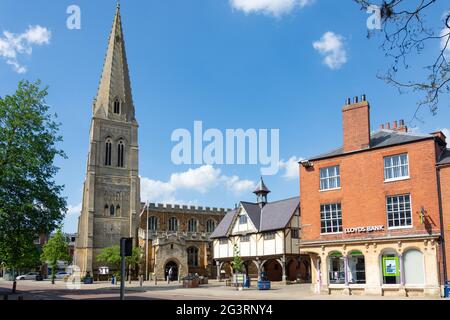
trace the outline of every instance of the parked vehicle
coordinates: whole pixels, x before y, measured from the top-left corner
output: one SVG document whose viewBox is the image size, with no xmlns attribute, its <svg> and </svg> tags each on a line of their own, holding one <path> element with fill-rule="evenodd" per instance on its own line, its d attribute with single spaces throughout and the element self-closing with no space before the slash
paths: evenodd
<svg viewBox="0 0 450 320">
<path fill-rule="evenodd" d="M 60 271 L 62 272 L 57 272 L 55 276 L 56 279 L 61 280 L 65 278 L 66 276 L 70 276 L 70 274 L 66 272 Z"/>
<path fill-rule="evenodd" d="M 16 280 L 33 280 L 38 281 L 42 279 L 42 276 L 37 272 L 30 272 L 24 275 L 21 275 L 16 277 Z"/>
</svg>

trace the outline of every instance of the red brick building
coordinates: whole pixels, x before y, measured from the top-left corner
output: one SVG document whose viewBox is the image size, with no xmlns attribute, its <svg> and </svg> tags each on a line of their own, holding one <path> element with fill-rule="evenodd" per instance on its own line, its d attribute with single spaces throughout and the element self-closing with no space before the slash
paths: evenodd
<svg viewBox="0 0 450 320">
<path fill-rule="evenodd" d="M 393 295 L 439 295 L 446 274 L 443 261 L 445 254 L 442 219 L 450 225 L 450 158 L 443 132 L 424 134 L 410 133 L 402 120 L 387 125 L 372 133 L 370 126 L 370 107 L 364 95 L 360 103 L 356 97 L 353 103 L 347 102 L 343 109 L 343 147 L 302 162 L 300 168 L 301 206 L 301 253 L 310 255 L 313 267 L 313 284 L 316 291 L 328 293 Z M 447 239 L 450 234 L 447 227 Z"/>
</svg>

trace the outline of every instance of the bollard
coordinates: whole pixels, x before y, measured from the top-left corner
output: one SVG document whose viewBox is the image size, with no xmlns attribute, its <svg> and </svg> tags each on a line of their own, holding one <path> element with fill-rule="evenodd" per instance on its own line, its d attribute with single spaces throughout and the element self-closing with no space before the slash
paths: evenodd
<svg viewBox="0 0 450 320">
<path fill-rule="evenodd" d="M 143 285 L 143 275 L 140 275 L 139 279 L 140 283 L 140 287 L 144 286 Z"/>
</svg>

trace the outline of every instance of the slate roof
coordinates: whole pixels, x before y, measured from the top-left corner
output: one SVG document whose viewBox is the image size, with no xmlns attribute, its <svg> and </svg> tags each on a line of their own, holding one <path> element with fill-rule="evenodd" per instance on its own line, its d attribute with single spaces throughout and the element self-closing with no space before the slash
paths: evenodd
<svg viewBox="0 0 450 320">
<path fill-rule="evenodd" d="M 264 232 L 277 230 L 285 228 L 298 208 L 300 203 L 299 197 L 292 198 L 268 203 L 261 209 L 259 205 L 255 203 L 245 202 L 241 202 L 241 205 L 247 213 L 250 219 L 255 226 L 258 232 Z M 237 215 L 238 210 L 233 210 L 228 213 L 218 226 L 211 236 L 211 238 L 217 238 L 228 237 L 230 231 Z"/>
<path fill-rule="evenodd" d="M 229 229 L 232 223 L 237 212 L 237 210 L 230 210 L 221 221 L 214 231 L 211 235 L 210 237 L 213 238 L 217 238 L 226 237 Z"/>
<path fill-rule="evenodd" d="M 441 156 L 439 160 L 438 165 L 446 165 L 450 164 L 450 149 L 447 149 Z"/>
<path fill-rule="evenodd" d="M 381 129 L 372 133 L 371 132 L 370 148 L 365 150 L 367 150 L 402 144 L 428 139 L 434 138 L 434 136 L 429 134 L 424 134 L 399 132 L 391 130 L 385 129 Z M 343 146 L 339 148 L 332 150 L 326 153 L 311 158 L 308 160 L 316 160 L 338 156 L 344 154 Z"/>
</svg>

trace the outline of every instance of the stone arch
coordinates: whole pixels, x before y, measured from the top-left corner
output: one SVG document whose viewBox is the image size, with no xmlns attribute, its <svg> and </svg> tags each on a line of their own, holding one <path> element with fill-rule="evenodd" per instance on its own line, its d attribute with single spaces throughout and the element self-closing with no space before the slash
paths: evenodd
<svg viewBox="0 0 450 320">
<path fill-rule="evenodd" d="M 219 267 L 219 273 L 220 277 L 222 275 L 221 271 L 224 270 L 225 272 L 225 276 L 230 278 L 233 273 L 231 262 L 225 261 L 224 262 L 220 262 Z"/>
<path fill-rule="evenodd" d="M 380 273 L 380 283 L 383 284 L 401 284 L 402 270 L 400 270 L 400 275 L 396 276 L 386 276 L 384 275 L 383 264 L 383 256 L 393 255 L 393 256 L 398 258 L 400 260 L 400 256 L 401 252 L 400 252 L 396 249 L 392 247 L 386 247 L 381 250 L 378 256 L 378 264 L 381 272 Z M 400 266 L 397 266 L 398 269 L 400 269 Z"/>
<path fill-rule="evenodd" d="M 261 267 L 265 274 L 267 278 L 271 281 L 277 282 L 278 281 L 282 281 L 283 275 L 283 264 L 281 260 L 279 259 L 269 259 L 264 261 Z"/>
<path fill-rule="evenodd" d="M 166 260 L 164 264 L 164 271 L 163 269 L 164 274 L 164 278 L 167 279 L 168 275 L 169 269 L 174 267 L 175 266 L 176 266 L 176 270 L 173 270 L 173 275 L 171 279 L 171 281 L 177 281 L 180 274 L 183 274 L 183 267 L 181 263 L 175 258 L 170 258 Z"/>
<path fill-rule="evenodd" d="M 425 260 L 424 253 L 419 249 L 415 247 L 409 247 L 403 251 L 403 268 L 405 284 L 408 285 L 424 285 L 426 280 L 425 279 Z"/>
</svg>

